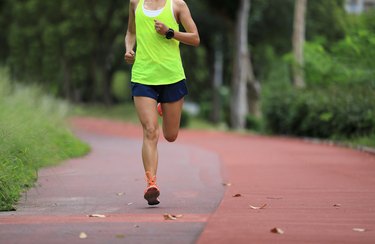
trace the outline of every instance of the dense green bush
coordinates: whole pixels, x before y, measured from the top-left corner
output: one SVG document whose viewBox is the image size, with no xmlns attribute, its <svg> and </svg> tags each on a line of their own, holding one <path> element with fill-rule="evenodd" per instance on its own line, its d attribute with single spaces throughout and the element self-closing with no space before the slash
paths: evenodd
<svg viewBox="0 0 375 244">
<path fill-rule="evenodd" d="M 187 111 L 183 110 L 182 110 L 180 123 L 180 127 L 183 128 L 187 128 L 190 122 L 191 118 L 191 116 Z"/>
<path fill-rule="evenodd" d="M 334 86 L 323 89 L 319 88 L 304 90 L 299 90 L 291 88 L 285 89 L 279 89 L 278 92 L 265 92 L 263 100 L 263 112 L 267 128 L 273 133 L 285 134 L 301 136 L 326 138 L 334 136 L 351 137 L 365 135 L 375 132 L 375 90 L 373 86 L 364 87 L 362 86 Z"/>
<path fill-rule="evenodd" d="M 131 86 L 129 80 L 130 76 L 128 72 L 122 71 L 118 71 L 113 75 L 113 79 L 111 83 L 111 91 L 115 99 L 120 102 L 131 101 L 132 101 L 131 92 Z"/>
<path fill-rule="evenodd" d="M 246 118 L 246 126 L 245 124 L 246 129 L 248 129 L 254 131 L 262 131 L 263 129 L 262 124 L 263 126 L 261 119 L 254 116 L 250 114 L 248 114 Z"/>
<path fill-rule="evenodd" d="M 69 131 L 64 123 L 64 118 L 68 111 L 68 104 L 64 103 L 44 94 L 42 90 L 36 87 L 27 87 L 11 84 L 6 71 L 0 68 L 0 211 L 13 209 L 22 191 L 26 188 L 32 186 L 37 177 L 37 171 L 40 167 L 53 164 L 64 159 L 85 154 L 88 150 L 88 146 L 80 141 Z"/>
</svg>

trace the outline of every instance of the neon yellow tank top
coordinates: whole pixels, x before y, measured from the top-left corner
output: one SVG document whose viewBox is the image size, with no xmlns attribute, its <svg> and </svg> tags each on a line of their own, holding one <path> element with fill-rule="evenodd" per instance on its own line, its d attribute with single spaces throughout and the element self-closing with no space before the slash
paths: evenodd
<svg viewBox="0 0 375 244">
<path fill-rule="evenodd" d="M 158 20 L 165 24 L 166 26 L 175 30 L 179 30 L 179 26 L 174 17 L 171 4 L 171 0 L 167 0 L 163 10 L 157 17 L 149 17 L 145 15 L 143 8 L 144 0 L 140 0 L 135 12 L 136 32 L 136 40 L 137 44 L 135 60 L 132 70 L 132 81 L 138 83 L 149 85 L 161 85 L 172 84 L 185 79 L 185 75 L 180 54 L 179 41 L 172 39 L 168 40 L 163 36 L 157 33 L 155 29 L 154 19 Z"/>
</svg>

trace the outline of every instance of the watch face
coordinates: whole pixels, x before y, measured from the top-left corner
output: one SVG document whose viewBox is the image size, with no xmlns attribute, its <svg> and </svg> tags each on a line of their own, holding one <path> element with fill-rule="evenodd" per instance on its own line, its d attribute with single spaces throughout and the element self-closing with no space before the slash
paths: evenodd
<svg viewBox="0 0 375 244">
<path fill-rule="evenodd" d="M 170 39 L 174 37 L 174 31 L 171 29 L 169 29 L 166 34 L 166 38 L 169 39 Z"/>
</svg>

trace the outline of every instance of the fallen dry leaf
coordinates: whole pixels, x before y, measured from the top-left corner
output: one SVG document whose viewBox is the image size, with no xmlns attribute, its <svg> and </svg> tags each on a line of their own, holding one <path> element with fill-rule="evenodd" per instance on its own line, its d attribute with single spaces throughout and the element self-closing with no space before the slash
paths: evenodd
<svg viewBox="0 0 375 244">
<path fill-rule="evenodd" d="M 120 192 L 115 195 L 120 196 L 122 196 L 126 194 L 124 192 Z"/>
<path fill-rule="evenodd" d="M 249 206 L 250 208 L 256 210 L 263 209 L 268 205 L 266 204 L 261 205 L 263 206 L 258 207 L 250 205 Z"/>
<path fill-rule="evenodd" d="M 134 225 L 135 228 L 139 228 L 141 226 L 137 225 Z"/>
<path fill-rule="evenodd" d="M 278 228 L 274 227 L 276 228 L 271 229 L 270 231 L 273 233 L 280 234 L 284 234 L 285 233 L 282 229 Z"/>
<path fill-rule="evenodd" d="M 237 194 L 233 195 L 233 197 L 242 197 L 242 195 L 240 194 Z"/>
<path fill-rule="evenodd" d="M 106 216 L 101 214 L 91 214 L 87 216 L 90 217 L 102 218 L 106 218 Z"/>
<path fill-rule="evenodd" d="M 363 228 L 353 228 L 352 230 L 356 232 L 364 232 L 367 230 Z"/>
<path fill-rule="evenodd" d="M 222 183 L 224 187 L 225 186 L 231 186 L 232 184 L 228 182 L 226 183 Z"/>
<path fill-rule="evenodd" d="M 177 218 L 170 214 L 164 214 L 164 219 L 167 220 L 176 220 Z"/>
<path fill-rule="evenodd" d="M 342 206 L 340 205 L 342 204 L 334 204 L 333 207 L 337 207 L 337 208 Z"/>
<path fill-rule="evenodd" d="M 86 233 L 85 232 L 81 232 L 79 236 L 80 239 L 86 239 L 88 237 Z"/>
<path fill-rule="evenodd" d="M 183 215 L 177 215 L 169 214 L 165 214 L 163 215 L 165 220 L 177 220 L 179 218 L 183 217 Z"/>
<path fill-rule="evenodd" d="M 133 202 L 129 202 L 127 205 L 129 206 L 133 204 Z"/>
</svg>

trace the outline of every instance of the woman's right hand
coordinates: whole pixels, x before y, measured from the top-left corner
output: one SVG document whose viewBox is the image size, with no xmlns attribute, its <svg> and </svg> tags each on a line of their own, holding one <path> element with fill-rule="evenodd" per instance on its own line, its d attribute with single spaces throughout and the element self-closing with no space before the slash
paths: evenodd
<svg viewBox="0 0 375 244">
<path fill-rule="evenodd" d="M 128 51 L 127 51 L 124 56 L 125 61 L 129 64 L 133 64 L 135 60 L 135 52 L 132 50 Z"/>
</svg>

